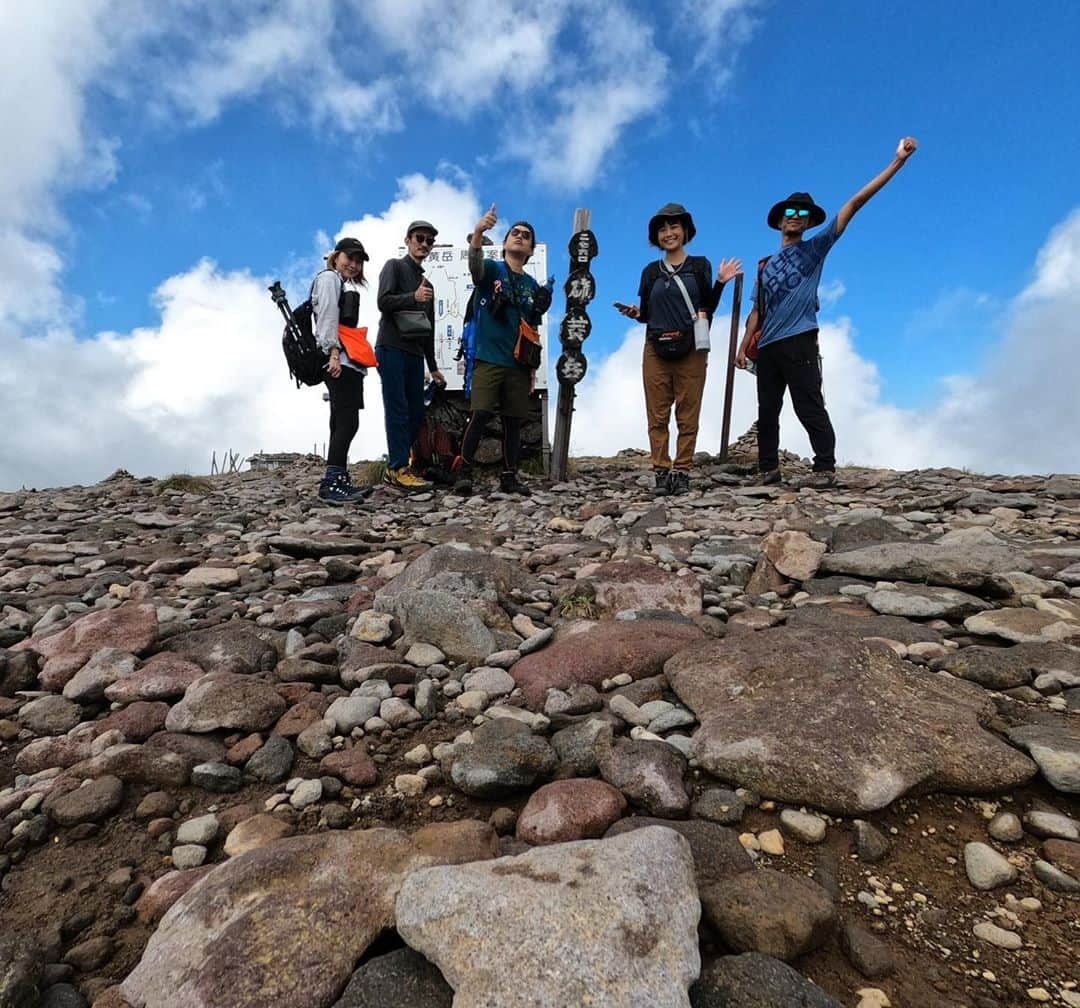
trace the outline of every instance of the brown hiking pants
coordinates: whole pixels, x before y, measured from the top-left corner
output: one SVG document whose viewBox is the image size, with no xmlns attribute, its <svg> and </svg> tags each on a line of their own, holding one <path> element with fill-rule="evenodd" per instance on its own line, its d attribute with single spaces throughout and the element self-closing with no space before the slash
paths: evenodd
<svg viewBox="0 0 1080 1008">
<path fill-rule="evenodd" d="M 672 466 L 669 450 L 669 426 L 671 409 L 674 404 L 678 435 L 674 469 L 690 470 L 695 450 L 699 418 L 706 377 L 708 351 L 693 351 L 679 360 L 664 360 L 657 355 L 651 342 L 646 339 L 643 357 L 643 376 L 652 464 L 654 468 L 668 468 Z"/>
</svg>

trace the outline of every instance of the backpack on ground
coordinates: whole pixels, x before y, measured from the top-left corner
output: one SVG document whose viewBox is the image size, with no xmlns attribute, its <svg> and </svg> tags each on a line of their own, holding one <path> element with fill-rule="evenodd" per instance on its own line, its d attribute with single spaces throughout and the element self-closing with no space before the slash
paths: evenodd
<svg viewBox="0 0 1080 1008">
<path fill-rule="evenodd" d="M 282 347 L 290 375 L 295 380 L 297 388 L 322 384 L 325 379 L 329 356 L 318 345 L 314 336 L 314 311 L 312 301 L 314 279 L 308 299 L 294 309 L 290 308 L 285 292 L 278 280 L 269 289 L 273 302 L 277 305 L 286 322 L 282 339 Z"/>
<path fill-rule="evenodd" d="M 442 395 L 442 388 L 432 381 L 425 390 L 426 409 L 425 416 L 411 449 L 410 464 L 415 472 L 432 482 L 445 485 L 451 485 L 456 481 L 449 471 L 456 453 L 455 441 L 447 421 L 449 417 Z"/>
</svg>

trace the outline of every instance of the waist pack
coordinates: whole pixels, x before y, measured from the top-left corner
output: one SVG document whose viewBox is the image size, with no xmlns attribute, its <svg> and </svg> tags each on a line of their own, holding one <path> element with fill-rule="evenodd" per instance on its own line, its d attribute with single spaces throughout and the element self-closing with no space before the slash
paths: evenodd
<svg viewBox="0 0 1080 1008">
<path fill-rule="evenodd" d="M 514 352 L 514 358 L 517 363 L 533 371 L 539 368 L 541 361 L 541 345 L 539 331 L 522 318 L 519 323 L 519 333 Z"/>
<path fill-rule="evenodd" d="M 681 330 L 666 331 L 653 327 L 647 327 L 647 338 L 652 345 L 658 357 L 664 360 L 677 360 L 685 357 L 695 349 L 695 335 L 693 330 L 679 331 Z"/>
</svg>

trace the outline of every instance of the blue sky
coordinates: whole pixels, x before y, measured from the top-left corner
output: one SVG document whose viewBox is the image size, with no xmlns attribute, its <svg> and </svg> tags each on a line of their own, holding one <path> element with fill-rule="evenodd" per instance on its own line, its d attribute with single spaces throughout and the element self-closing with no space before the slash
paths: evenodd
<svg viewBox="0 0 1080 1008">
<path fill-rule="evenodd" d="M 177 3 L 150 13 L 134 2 L 56 0 L 43 11 L 0 14 L 32 73 L 8 66 L 2 102 L 20 164 L 0 169 L 0 232 L 8 236 L 7 280 L 0 279 L 0 335 L 16 368 L 0 416 L 9 429 L 34 429 L 0 452 L 0 487 L 97 479 L 119 465 L 146 472 L 204 468 L 208 431 L 244 453 L 320 440 L 323 407 L 286 388 L 252 394 L 282 377 L 272 307 L 255 301 L 268 276 L 304 283 L 326 242 L 349 227 L 376 252 L 389 256 L 402 214 L 415 212 L 464 235 L 472 214 L 494 200 L 505 220 L 527 216 L 551 247 L 550 266 L 562 282 L 572 210 L 590 206 L 601 249 L 582 409 L 602 408 L 614 384 L 634 385 L 634 332 L 608 305 L 633 298 L 646 260 L 646 220 L 669 199 L 689 206 L 699 229 L 693 252 L 753 262 L 777 244 L 763 220 L 771 203 L 804 188 L 831 212 L 889 162 L 900 135 L 915 135 L 921 148 L 891 184 L 858 216 L 825 265 L 826 388 L 841 397 L 840 458 L 882 465 L 953 464 L 1014 471 L 1080 468 L 1068 441 L 1020 450 L 982 414 L 1032 411 L 1029 443 L 1048 425 L 1080 421 L 1069 391 L 1080 383 L 1073 309 L 1080 265 L 1080 202 L 1073 166 L 1080 162 L 1080 94 L 1072 48 L 1080 34 L 1080 5 L 1056 0 L 1029 9 L 1001 2 L 783 4 L 746 0 L 707 0 L 694 6 L 629 2 L 475 3 L 404 0 Z M 41 438 L 49 392 L 31 376 L 43 345 L 61 360 L 61 377 L 96 414 L 80 453 L 58 443 L 37 457 L 20 446 Z M 1024 378 L 1009 366 L 1034 315 L 1050 320 L 1059 353 Z M 646 440 L 636 398 L 602 445 L 582 434 L 578 450 L 614 450 Z M 376 399 L 364 445 L 354 457 L 380 455 Z M 752 390 L 741 382 L 736 420 L 752 419 Z M 209 367 L 230 375 L 179 395 Z M 249 418 L 260 410 L 290 417 L 288 427 Z M 789 421 L 784 438 L 800 451 L 799 433 Z M 723 385 L 718 354 L 709 385 Z"/>
</svg>

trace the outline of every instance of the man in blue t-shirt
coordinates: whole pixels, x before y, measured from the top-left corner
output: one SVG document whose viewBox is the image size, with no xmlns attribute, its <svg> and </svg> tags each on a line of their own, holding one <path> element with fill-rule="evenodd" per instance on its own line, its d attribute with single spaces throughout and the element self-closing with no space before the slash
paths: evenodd
<svg viewBox="0 0 1080 1008">
<path fill-rule="evenodd" d="M 736 358 L 736 366 L 745 369 L 748 363 L 747 351 L 757 336 L 758 462 L 763 484 L 779 483 L 779 420 L 785 389 L 790 388 L 794 411 L 809 435 L 814 454 L 813 475 L 804 485 L 829 487 L 835 480 L 835 434 L 824 403 L 818 340 L 818 288 L 826 256 L 859 209 L 891 180 L 918 146 L 912 137 L 901 139 L 891 164 L 844 204 L 822 233 L 804 240 L 804 232 L 825 222 L 826 214 L 806 192 L 798 192 L 773 206 L 766 218 L 769 226 L 781 232 L 781 250 L 768 258 L 760 268 L 745 333 Z"/>
<path fill-rule="evenodd" d="M 472 464 L 484 430 L 497 411 L 501 415 L 503 462 L 500 490 L 529 497 L 531 491 L 518 479 L 522 421 L 528 416 L 535 371 L 517 359 L 514 351 L 523 335 L 522 323 L 536 331 L 552 300 L 551 281 L 542 287 L 524 270 L 535 248 L 535 230 L 526 220 L 513 223 L 504 238 L 501 262 L 484 258 L 484 234 L 498 222 L 494 203 L 478 222 L 470 239 L 469 268 L 475 287 L 475 351 L 470 400 L 470 418 L 462 439 L 461 455 L 454 460 L 455 492 L 465 495 L 473 492 Z"/>
</svg>

